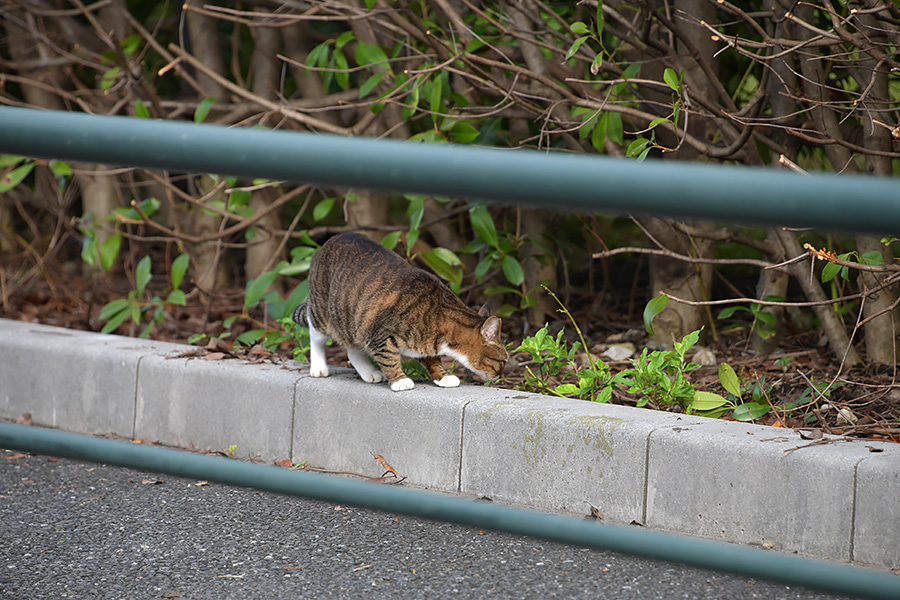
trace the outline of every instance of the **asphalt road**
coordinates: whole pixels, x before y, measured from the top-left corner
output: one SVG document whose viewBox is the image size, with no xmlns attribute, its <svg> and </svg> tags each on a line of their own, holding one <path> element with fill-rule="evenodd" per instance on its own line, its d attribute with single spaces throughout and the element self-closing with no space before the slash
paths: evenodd
<svg viewBox="0 0 900 600">
<path fill-rule="evenodd" d="M 714 599 L 825 599 L 833 596 L 675 565 L 504 534 L 267 493 L 75 461 L 0 451 L 0 600 L 35 600 L 47 598 L 109 599 L 386 598 L 479 598 Z"/>
</svg>

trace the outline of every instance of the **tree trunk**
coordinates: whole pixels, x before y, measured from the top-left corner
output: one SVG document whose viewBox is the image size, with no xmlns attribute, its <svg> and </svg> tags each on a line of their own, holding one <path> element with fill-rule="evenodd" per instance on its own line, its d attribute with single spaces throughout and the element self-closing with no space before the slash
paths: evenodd
<svg viewBox="0 0 900 600">
<path fill-rule="evenodd" d="M 825 303 L 828 300 L 818 281 L 810 277 L 809 259 L 799 262 L 794 262 L 786 267 L 791 275 L 797 280 L 809 301 L 822 303 L 812 308 L 820 322 L 828 341 L 829 347 L 838 359 L 845 357 L 843 365 L 848 368 L 860 364 L 861 359 L 857 351 L 850 343 L 849 337 L 843 325 L 830 305 Z M 794 233 L 780 229 L 772 229 L 773 237 L 777 237 L 786 258 L 793 258 L 804 253 Z"/>
<path fill-rule="evenodd" d="M 775 327 L 773 332 L 770 328 L 762 329 L 763 324 L 759 322 L 754 330 L 751 343 L 754 351 L 759 354 L 768 355 L 775 351 L 779 344 L 783 327 L 784 317 L 784 308 L 776 306 L 771 306 L 763 308 L 775 318 Z M 757 284 L 756 297 L 762 301 L 771 296 L 784 298 L 787 294 L 787 290 L 789 282 L 789 274 L 783 271 L 774 269 L 762 269 Z M 767 236 L 767 241 L 776 248 L 780 247 L 779 241 L 771 229 Z"/>
<path fill-rule="evenodd" d="M 709 300 L 712 278 L 712 265 L 693 264 L 667 257 L 653 255 L 650 259 L 650 274 L 651 298 L 663 292 L 688 300 L 697 301 Z M 666 307 L 655 319 L 653 325 L 655 333 L 652 337 L 657 343 L 670 345 L 688 333 L 700 329 L 706 321 L 704 312 L 700 308 L 670 301 Z M 664 248 L 690 256 L 710 256 L 714 243 L 708 240 L 692 240 L 684 234 L 676 230 L 669 221 L 652 217 L 644 222 L 645 227 L 651 236 Z"/>
<path fill-rule="evenodd" d="M 251 30 L 255 41 L 254 52 L 251 67 L 253 93 L 261 97 L 274 100 L 278 97 L 277 92 L 279 88 L 279 65 L 276 55 L 281 50 L 281 39 L 278 31 L 273 28 L 256 28 Z M 273 232 L 280 229 L 279 212 L 273 211 L 266 214 L 257 224 L 255 228 L 256 235 L 246 249 L 245 264 L 245 273 L 247 278 L 256 278 L 283 257 L 277 256 L 279 243 Z M 273 190 L 269 188 L 252 192 L 251 200 L 249 204 L 255 213 L 261 211 L 274 200 Z"/>
</svg>

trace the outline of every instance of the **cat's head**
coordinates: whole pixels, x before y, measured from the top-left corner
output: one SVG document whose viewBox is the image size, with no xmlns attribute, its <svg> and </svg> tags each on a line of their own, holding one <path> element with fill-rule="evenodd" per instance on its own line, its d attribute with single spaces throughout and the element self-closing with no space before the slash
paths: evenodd
<svg viewBox="0 0 900 600">
<path fill-rule="evenodd" d="M 498 378 L 503 372 L 509 357 L 508 351 L 501 339 L 501 319 L 495 316 L 488 316 L 480 328 L 480 347 L 470 355 L 471 370 L 484 380 L 492 380 Z"/>
<path fill-rule="evenodd" d="M 495 379 L 502 375 L 504 368 L 509 357 L 507 350 L 501 338 L 501 319 L 490 315 L 486 305 L 477 312 L 484 320 L 479 329 L 479 334 L 476 346 L 467 354 L 468 362 L 467 367 L 482 379 L 486 381 Z"/>
</svg>

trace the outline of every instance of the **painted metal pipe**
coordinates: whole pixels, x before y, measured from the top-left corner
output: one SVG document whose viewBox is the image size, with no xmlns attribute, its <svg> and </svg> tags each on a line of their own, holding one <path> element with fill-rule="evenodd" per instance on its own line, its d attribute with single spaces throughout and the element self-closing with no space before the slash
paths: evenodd
<svg viewBox="0 0 900 600">
<path fill-rule="evenodd" d="M 900 182 L 897 178 L 823 174 L 802 175 L 778 170 L 669 161 L 635 161 L 601 156 L 421 143 L 200 124 L 7 107 L 0 107 L 0 153 L 51 159 L 86 161 L 184 172 L 207 173 L 279 180 L 345 188 L 365 188 L 393 192 L 414 192 L 590 212 L 638 214 L 717 220 L 732 224 L 766 224 L 894 234 L 900 233 Z"/>
<path fill-rule="evenodd" d="M 638 528 L 598 523 L 572 517 L 405 488 L 359 481 L 311 472 L 293 470 L 183 451 L 139 445 L 59 431 L 0 422 L 0 447 L 120 466 L 304 497 L 517 534 L 591 548 L 610 550 L 636 556 L 667 561 L 863 598 L 895 600 L 900 597 L 900 577 L 889 572 Z"/>
</svg>

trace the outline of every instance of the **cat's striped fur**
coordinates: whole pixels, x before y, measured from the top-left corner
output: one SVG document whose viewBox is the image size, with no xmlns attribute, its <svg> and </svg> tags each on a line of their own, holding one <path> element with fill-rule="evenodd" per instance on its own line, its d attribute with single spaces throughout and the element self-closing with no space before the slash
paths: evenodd
<svg viewBox="0 0 900 600">
<path fill-rule="evenodd" d="M 412 389 L 414 384 L 401 370 L 401 357 L 419 359 L 427 368 L 436 384 L 443 387 L 456 387 L 460 379 L 446 373 L 441 364 L 440 356 L 449 356 L 486 381 L 500 376 L 509 355 L 500 338 L 501 320 L 488 314 L 484 308 L 477 312 L 468 307 L 436 276 L 412 265 L 395 253 L 362 235 L 347 233 L 330 238 L 313 257 L 309 278 L 309 300 L 295 311 L 293 321 L 310 329 L 310 372 L 313 377 L 324 377 L 330 374 L 325 359 L 325 345 L 329 337 L 347 349 L 349 360 L 365 382 L 378 383 L 386 377 L 394 391 Z M 380 372 L 371 364 L 370 356 L 380 368 Z"/>
</svg>

